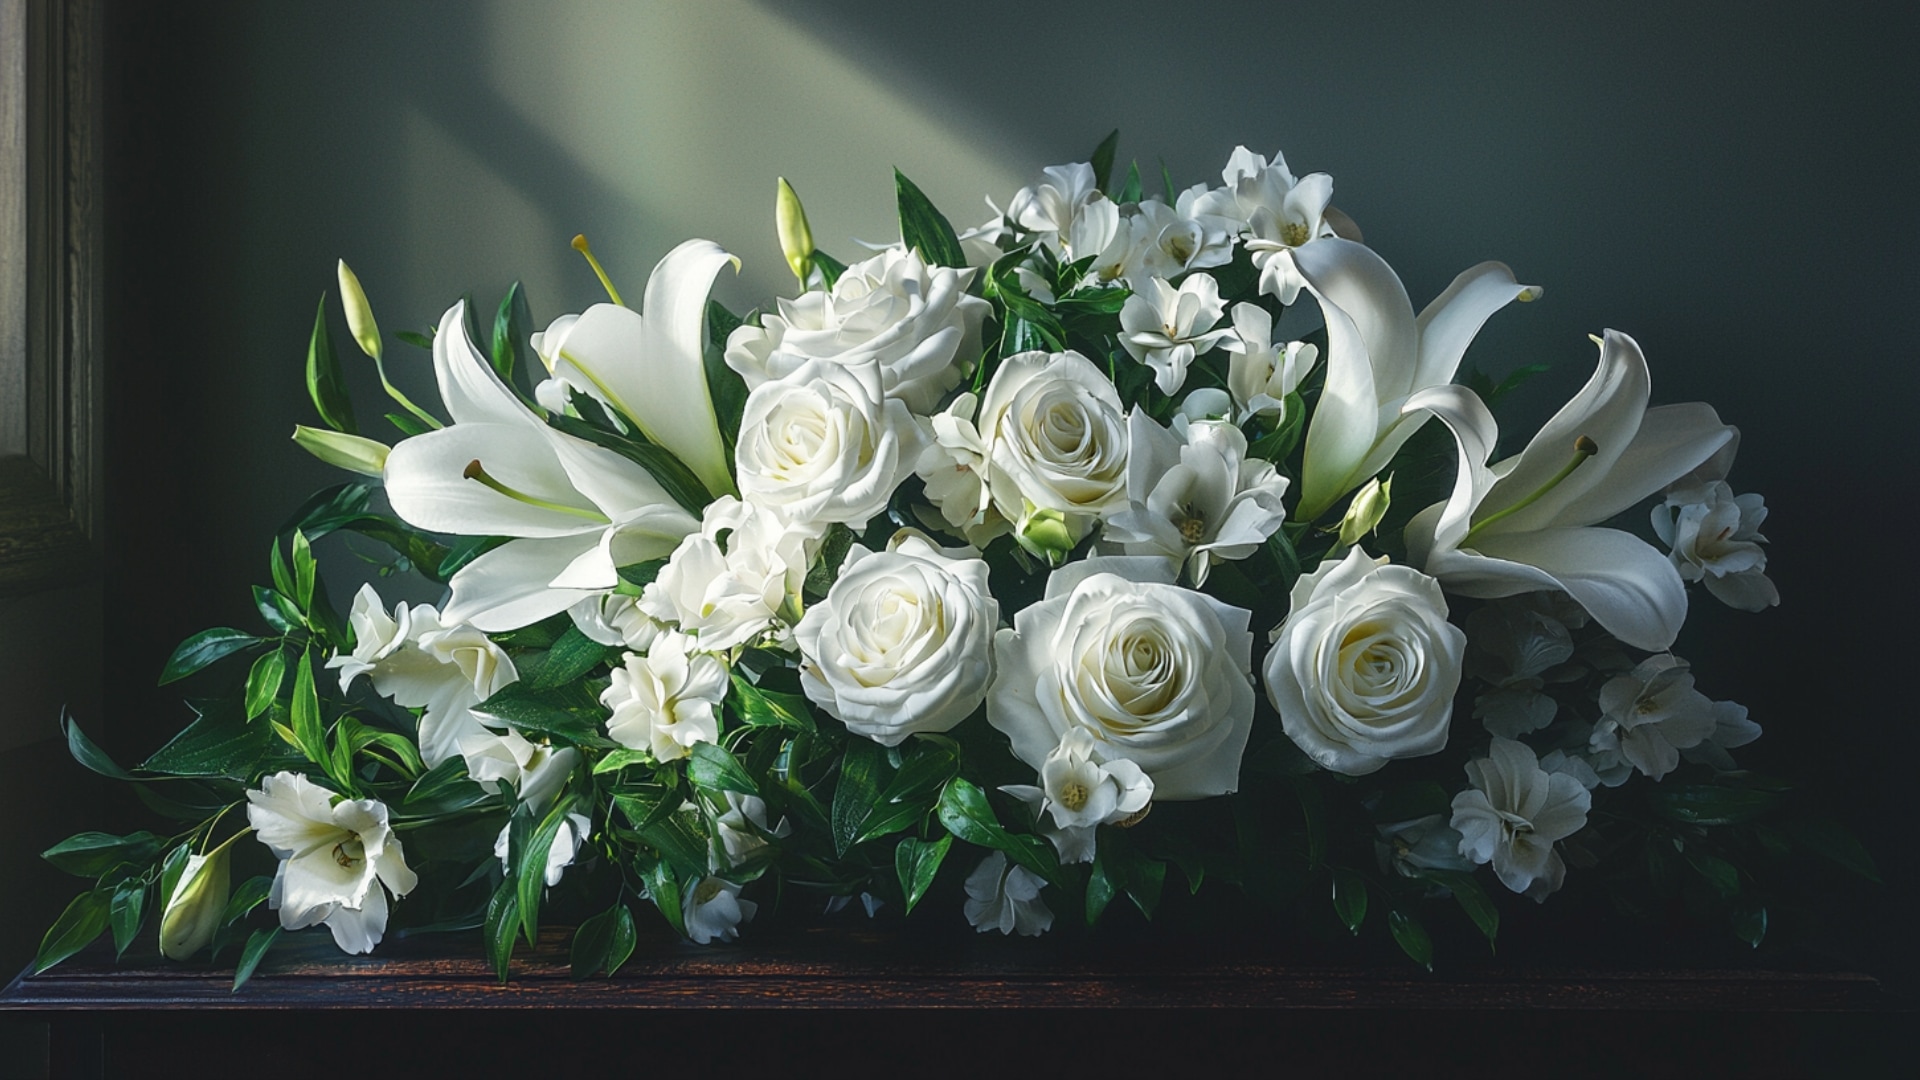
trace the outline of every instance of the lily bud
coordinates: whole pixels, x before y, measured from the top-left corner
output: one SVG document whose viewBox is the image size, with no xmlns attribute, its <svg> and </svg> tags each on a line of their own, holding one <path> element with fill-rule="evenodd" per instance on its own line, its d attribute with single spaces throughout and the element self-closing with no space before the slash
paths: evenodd
<svg viewBox="0 0 1920 1080">
<path fill-rule="evenodd" d="M 1339 527 L 1338 545 L 1348 549 L 1374 531 L 1385 517 L 1391 502 L 1391 477 L 1384 484 L 1375 476 L 1353 498 Z"/>
<path fill-rule="evenodd" d="M 296 425 L 292 438 L 298 445 L 323 462 L 350 471 L 377 478 L 382 477 L 390 448 L 378 441 L 359 436 L 301 425 Z"/>
<path fill-rule="evenodd" d="M 162 955 L 172 960 L 185 960 L 210 942 L 227 907 L 230 891 L 229 849 L 225 844 L 206 855 L 191 855 L 168 899 L 160 921 L 159 945 Z"/>
<path fill-rule="evenodd" d="M 804 288 L 812 272 L 815 247 L 806 215 L 798 197 L 789 183 L 783 178 L 779 178 L 776 205 L 776 228 L 783 253 L 793 273 Z"/>
<path fill-rule="evenodd" d="M 337 267 L 338 281 L 346 317 L 351 334 L 362 351 L 371 358 L 380 359 L 382 355 L 382 344 L 380 334 L 369 303 L 357 277 L 344 261 L 340 260 Z"/>
<path fill-rule="evenodd" d="M 1050 566 L 1060 566 L 1075 547 L 1076 540 L 1064 514 L 1058 510 L 1035 507 L 1029 502 L 1026 512 L 1016 526 L 1015 539 L 1022 547 L 1035 556 L 1046 560 Z"/>
</svg>

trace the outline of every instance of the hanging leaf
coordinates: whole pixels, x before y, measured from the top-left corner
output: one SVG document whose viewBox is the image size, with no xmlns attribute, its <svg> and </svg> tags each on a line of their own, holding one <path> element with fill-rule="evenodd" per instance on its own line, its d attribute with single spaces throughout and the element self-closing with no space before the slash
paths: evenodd
<svg viewBox="0 0 1920 1080">
<path fill-rule="evenodd" d="M 1432 943 L 1424 924 L 1415 916 L 1396 908 L 1388 911 L 1388 922 L 1391 935 L 1406 955 L 1416 963 L 1432 971 Z"/>
<path fill-rule="evenodd" d="M 247 720 L 252 720 L 267 712 L 278 697 L 286 671 L 286 662 L 284 650 L 276 648 L 261 655 L 255 662 L 249 673 L 245 694 L 245 715 Z"/>
<path fill-rule="evenodd" d="M 1331 873 L 1332 901 L 1337 917 L 1350 932 L 1357 935 L 1365 919 L 1369 905 L 1368 887 L 1363 879 L 1353 871 L 1336 868 Z"/>
<path fill-rule="evenodd" d="M 931 886 L 951 846 L 952 835 L 943 835 L 938 840 L 929 842 L 913 837 L 904 838 L 896 848 L 895 865 L 905 902 L 905 913 L 910 913 Z"/>
<path fill-rule="evenodd" d="M 109 891 L 93 890 L 77 896 L 56 920 L 43 938 L 34 962 L 33 971 L 36 975 L 45 971 L 89 945 L 107 929 L 112 896 Z"/>
<path fill-rule="evenodd" d="M 508 982 L 511 956 L 520 927 L 516 880 L 510 875 L 503 879 L 492 895 L 487 906 L 483 927 L 489 962 L 499 983 L 504 985 Z"/>
<path fill-rule="evenodd" d="M 251 979 L 266 954 L 278 940 L 283 930 L 278 925 L 265 929 L 257 930 L 252 934 L 243 949 L 235 971 L 232 991 L 236 993 Z"/>
<path fill-rule="evenodd" d="M 962 269 L 968 266 L 964 251 L 954 229 L 946 217 L 940 213 L 913 182 L 896 168 L 895 177 L 902 239 L 906 246 L 917 250 L 924 261 L 931 265 Z"/>
<path fill-rule="evenodd" d="M 80 764 L 96 774 L 119 780 L 133 780 L 132 776 L 117 764 L 84 735 L 76 721 L 63 708 L 60 725 L 67 742 L 70 755 Z"/>
<path fill-rule="evenodd" d="M 160 851 L 162 840 L 150 832 L 140 831 L 123 837 L 99 832 L 83 832 L 70 837 L 43 852 L 41 857 L 64 872 L 85 878 L 98 878 L 122 863 L 143 866 L 151 863 Z"/>
<path fill-rule="evenodd" d="M 166 685 L 196 673 L 220 659 L 260 643 L 261 639 L 238 630 L 222 627 L 217 627 L 194 634 L 179 645 L 167 662 L 159 679 L 159 685 Z"/>
</svg>

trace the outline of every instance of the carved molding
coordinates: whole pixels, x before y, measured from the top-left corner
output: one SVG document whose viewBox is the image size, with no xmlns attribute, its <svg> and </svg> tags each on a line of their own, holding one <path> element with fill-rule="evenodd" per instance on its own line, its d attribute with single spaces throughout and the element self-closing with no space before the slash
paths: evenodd
<svg viewBox="0 0 1920 1080">
<path fill-rule="evenodd" d="M 101 532 L 100 452 L 102 403 L 99 360 L 98 255 L 99 21 L 95 0 L 19 0 L 22 33 L 6 47 L 19 50 L 22 77 L 25 233 L 6 257 L 25 260 L 22 377 L 9 382 L 21 391 L 5 404 L 19 453 L 0 460 L 0 595 L 14 595 L 82 580 L 96 572 Z"/>
</svg>

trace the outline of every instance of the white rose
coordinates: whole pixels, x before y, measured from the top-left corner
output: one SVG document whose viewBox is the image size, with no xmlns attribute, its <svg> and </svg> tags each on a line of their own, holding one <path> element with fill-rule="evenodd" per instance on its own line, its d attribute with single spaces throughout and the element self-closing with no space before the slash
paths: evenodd
<svg viewBox="0 0 1920 1080">
<path fill-rule="evenodd" d="M 1356 548 L 1342 562 L 1325 564 L 1295 584 L 1290 612 L 1265 663 L 1266 688 L 1290 738 L 1323 768 L 1350 776 L 1375 772 L 1389 760 L 1434 754 L 1445 746 L 1454 696 L 1460 683 L 1466 634 L 1446 621 L 1447 606 L 1436 580 L 1410 567 L 1388 565 L 1386 557 L 1375 561 Z"/>
<path fill-rule="evenodd" d="M 886 396 L 905 402 L 916 414 L 932 413 L 942 395 L 956 386 L 981 353 L 980 328 L 990 304 L 966 293 L 975 271 L 927 265 L 912 249 L 891 248 L 846 269 L 830 291 L 810 291 L 793 300 L 778 299 L 779 314 L 764 315 L 761 326 L 742 325 L 729 336 L 725 355 L 727 364 L 742 375 L 750 389 L 788 377 L 809 359 L 847 366 L 877 362 Z"/>
<path fill-rule="evenodd" d="M 897 486 L 913 471 L 926 438 L 904 403 L 883 397 L 879 366 L 871 362 L 848 368 L 827 361 L 808 361 L 780 381 L 764 383 L 749 394 L 744 408 L 736 451 L 737 472 L 743 497 L 756 504 L 775 508 L 795 522 L 862 524 L 885 509 Z"/>
<path fill-rule="evenodd" d="M 840 575 L 825 599 L 807 609 L 794 634 L 803 658 L 801 677 L 805 695 L 856 733 L 892 748 L 916 732 L 947 732 L 967 717 L 983 699 L 991 676 L 993 636 L 998 625 L 999 605 L 989 592 L 987 563 L 978 558 L 951 558 L 920 536 L 908 535 L 884 552 L 874 553 L 856 544 L 849 551 Z"/>
<path fill-rule="evenodd" d="M 990 465 L 990 494 L 995 505 L 1009 521 L 1023 522 L 1034 507 L 1064 514 L 1076 542 L 1095 520 L 1127 508 L 1128 430 L 1126 416 L 1114 386 L 1097 366 L 1076 351 L 1062 353 L 1026 352 L 1005 359 L 996 370 L 981 402 L 975 428 L 987 448 Z"/>
<path fill-rule="evenodd" d="M 1172 583 L 1172 572 L 1163 558 L 1121 556 L 1084 559 L 1051 574 L 1044 599 L 1018 612 L 1014 629 L 999 632 L 994 646 L 998 673 L 987 697 L 987 720 L 1010 737 L 1016 756 L 1039 771 L 1072 728 L 1084 729 L 1094 739 L 1096 755 L 1105 763 L 1129 760 L 1151 779 L 1155 795 L 1162 800 L 1191 800 L 1236 791 L 1240 762 L 1251 728 L 1254 700 L 1250 676 L 1252 637 L 1247 627 L 1251 613 Z"/>
</svg>

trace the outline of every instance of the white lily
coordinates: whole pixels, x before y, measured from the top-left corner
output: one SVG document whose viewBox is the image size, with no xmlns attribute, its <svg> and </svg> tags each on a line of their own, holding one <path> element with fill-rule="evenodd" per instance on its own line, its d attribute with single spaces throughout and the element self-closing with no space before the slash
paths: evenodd
<svg viewBox="0 0 1920 1080">
<path fill-rule="evenodd" d="M 1213 349 L 1222 339 L 1234 334 L 1230 328 L 1214 329 L 1225 311 L 1215 280 L 1202 272 L 1188 276 L 1176 290 L 1165 278 L 1151 278 L 1143 291 L 1127 299 L 1119 315 L 1122 330 L 1121 341 L 1130 356 L 1154 369 L 1156 383 L 1162 392 L 1171 395 L 1184 384 L 1187 369 L 1196 357 Z"/>
<path fill-rule="evenodd" d="M 455 423 L 399 442 L 388 456 L 384 477 L 393 511 L 417 528 L 464 535 L 513 537 L 512 541 L 480 556 L 456 573 L 444 617 L 448 623 L 465 622 L 485 632 L 510 630 L 540 620 L 619 583 L 615 567 L 665 556 L 699 524 L 643 467 L 614 452 L 551 429 L 508 388 L 466 336 L 463 302 L 445 313 L 434 341 L 434 362 L 442 400 Z"/>
<path fill-rule="evenodd" d="M 1306 435 L 1298 518 L 1311 521 L 1380 470 L 1427 419 L 1423 412 L 1401 408 L 1416 391 L 1451 382 L 1469 343 L 1489 316 L 1512 301 L 1537 298 L 1537 287 L 1518 285 L 1506 265 L 1487 261 L 1465 271 L 1416 318 L 1403 284 L 1382 258 L 1363 245 L 1331 236 L 1292 251 L 1290 259 L 1324 312 L 1327 339 L 1325 387 Z"/>
<path fill-rule="evenodd" d="M 729 262 L 738 270 L 739 260 L 708 240 L 688 240 L 675 248 L 653 269 L 644 294 L 644 314 L 618 304 L 598 304 L 577 316 L 559 319 L 533 344 L 555 377 L 607 403 L 636 424 L 646 437 L 671 452 L 715 495 L 735 493 L 705 375 L 704 352 L 708 299 L 715 276 Z"/>
<path fill-rule="evenodd" d="M 1609 330 L 1602 341 L 1600 361 L 1593 377 L 1540 431 L 1520 454 L 1489 466 L 1487 460 L 1499 434 L 1493 418 L 1479 398 L 1460 386 L 1435 386 L 1409 398 L 1406 411 L 1430 410 L 1451 428 L 1459 445 L 1459 470 L 1451 497 L 1416 514 L 1406 529 L 1409 559 L 1458 595 L 1493 599 L 1536 590 L 1565 591 L 1609 632 L 1632 647 L 1658 652 L 1669 647 L 1686 615 L 1687 599 L 1680 575 L 1668 558 L 1632 534 L 1596 526 L 1661 490 L 1714 455 L 1735 435 L 1708 404 L 1692 403 L 1647 408 L 1651 382 L 1642 352 L 1631 337 Z"/>
<path fill-rule="evenodd" d="M 1239 145 L 1221 174 L 1226 187 L 1201 194 L 1192 200 L 1192 214 L 1223 220 L 1244 233 L 1244 246 L 1262 272 L 1260 289 L 1279 298 L 1283 304 L 1292 304 L 1302 283 L 1290 256 L 1297 249 L 1319 239 L 1336 235 L 1335 222 L 1345 218 L 1331 209 L 1332 179 L 1327 173 L 1314 173 L 1296 179 L 1278 152 L 1271 162 Z"/>
<path fill-rule="evenodd" d="M 388 892 L 404 898 L 419 882 L 407 864 L 400 839 L 391 832 L 386 805 L 370 799 L 345 800 L 296 773 L 285 771 L 262 778 L 260 789 L 247 791 L 249 821 L 257 837 L 280 861 L 269 895 L 269 907 L 278 911 L 282 928 L 292 931 L 325 922 L 339 947 L 349 953 L 368 953 L 383 937 L 388 915 Z"/>
<path fill-rule="evenodd" d="M 1203 585 L 1214 563 L 1247 558 L 1278 530 L 1286 517 L 1282 500 L 1289 482 L 1270 462 L 1249 455 L 1245 435 L 1231 423 L 1213 420 L 1190 421 L 1184 428 L 1184 442 L 1138 409 L 1129 416 L 1128 509 L 1108 521 L 1104 537 L 1122 544 L 1129 555 L 1163 555 L 1172 560 L 1177 570 L 1186 567 L 1195 586 Z"/>
</svg>

